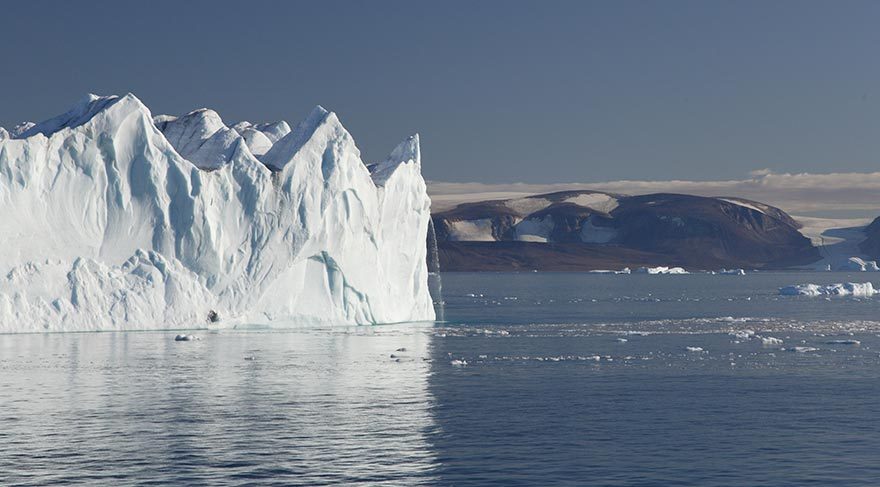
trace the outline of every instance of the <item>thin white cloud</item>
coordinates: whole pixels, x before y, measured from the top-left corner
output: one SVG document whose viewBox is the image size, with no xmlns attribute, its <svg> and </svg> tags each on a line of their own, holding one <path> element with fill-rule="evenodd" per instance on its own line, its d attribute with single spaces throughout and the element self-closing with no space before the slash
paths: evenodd
<svg viewBox="0 0 880 487">
<path fill-rule="evenodd" d="M 682 193 L 706 196 L 732 196 L 750 199 L 776 206 L 794 215 L 819 216 L 832 214 L 836 217 L 849 217 L 860 218 L 872 215 L 880 215 L 880 172 L 866 173 L 832 173 L 824 174 L 802 173 L 775 173 L 765 169 L 751 172 L 748 178 L 739 180 L 705 181 L 672 180 L 664 181 L 649 181 L 625 180 L 600 183 L 573 183 L 539 184 L 520 183 L 502 184 L 430 182 L 428 188 L 436 210 L 446 209 L 463 202 L 516 197 L 557 191 L 582 189 L 603 191 L 633 195 L 662 192 Z"/>
</svg>

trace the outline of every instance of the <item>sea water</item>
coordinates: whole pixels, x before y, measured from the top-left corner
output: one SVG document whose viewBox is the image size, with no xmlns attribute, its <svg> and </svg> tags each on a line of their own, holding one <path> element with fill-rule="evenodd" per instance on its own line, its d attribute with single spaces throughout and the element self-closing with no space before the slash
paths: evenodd
<svg viewBox="0 0 880 487">
<path fill-rule="evenodd" d="M 880 477 L 880 318 L 880 298 L 779 296 L 778 288 L 791 284 L 871 281 L 870 273 L 750 273 L 746 275 L 605 275 L 574 273 L 444 273 L 445 322 L 382 326 L 188 332 L 197 339 L 175 342 L 175 332 L 0 335 L 0 485 L 96 484 L 101 485 L 699 485 L 875 485 Z"/>
</svg>

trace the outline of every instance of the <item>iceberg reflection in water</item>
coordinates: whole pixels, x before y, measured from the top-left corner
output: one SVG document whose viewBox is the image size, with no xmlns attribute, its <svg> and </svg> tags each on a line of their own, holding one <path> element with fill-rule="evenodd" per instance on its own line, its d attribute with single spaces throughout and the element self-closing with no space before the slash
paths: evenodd
<svg viewBox="0 0 880 487">
<path fill-rule="evenodd" d="M 118 485 L 148 479 L 166 485 L 194 484 L 241 485 L 257 480 L 306 485 L 371 481 L 414 484 L 432 482 L 431 472 L 435 461 L 425 436 L 433 427 L 427 381 L 430 365 L 426 359 L 431 336 L 418 326 L 299 331 L 199 333 L 201 340 L 176 343 L 173 333 L 143 333 L 0 335 L 0 395 L 4 406 L 0 419 L 0 474 L 10 483 L 80 482 Z"/>
</svg>

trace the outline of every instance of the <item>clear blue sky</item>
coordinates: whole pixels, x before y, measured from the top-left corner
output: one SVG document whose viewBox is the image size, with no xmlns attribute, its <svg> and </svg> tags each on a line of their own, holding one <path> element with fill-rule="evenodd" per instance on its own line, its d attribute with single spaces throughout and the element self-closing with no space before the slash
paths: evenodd
<svg viewBox="0 0 880 487">
<path fill-rule="evenodd" d="M 739 177 L 756 168 L 795 172 L 875 171 L 880 165 L 880 2 L 743 1 L 469 2 L 255 2 L 53 2 L 3 2 L 0 20 L 0 44 L 3 48 L 0 78 L 0 127 L 56 115 L 88 91 L 102 94 L 134 92 L 156 113 L 183 113 L 202 106 L 214 107 L 226 121 L 285 119 L 295 124 L 317 103 L 337 112 L 369 160 L 380 158 L 409 133 L 421 132 L 425 175 L 432 180 L 496 182 L 587 182 L 620 179 L 709 179 Z"/>
</svg>

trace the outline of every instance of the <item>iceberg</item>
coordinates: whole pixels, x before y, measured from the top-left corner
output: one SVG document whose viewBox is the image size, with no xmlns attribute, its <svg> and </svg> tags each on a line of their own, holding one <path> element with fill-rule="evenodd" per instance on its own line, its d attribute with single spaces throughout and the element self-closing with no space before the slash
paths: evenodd
<svg viewBox="0 0 880 487">
<path fill-rule="evenodd" d="M 880 292 L 874 288 L 871 282 L 863 283 L 839 283 L 828 285 L 807 284 L 786 286 L 779 289 L 779 295 L 795 296 L 799 295 L 806 296 L 820 296 L 824 295 L 868 297 L 872 296 Z"/>
<path fill-rule="evenodd" d="M 880 271 L 877 262 L 872 260 L 867 260 L 857 257 L 850 257 L 844 262 L 837 266 L 836 270 L 841 271 L 871 272 L 876 272 Z"/>
<path fill-rule="evenodd" d="M 688 274 L 688 271 L 681 267 L 675 267 L 660 266 L 656 267 L 640 267 L 631 272 L 633 273 L 640 274 L 649 274 L 653 275 L 662 274 Z"/>
<path fill-rule="evenodd" d="M 433 320 L 435 316 L 429 289 L 425 245 L 431 204 L 422 178 L 418 136 L 408 137 L 381 164 L 365 165 L 352 138 L 333 113 L 318 107 L 292 131 L 285 121 L 258 125 L 242 121 L 230 128 L 211 110 L 201 109 L 181 117 L 155 116 L 132 93 L 124 96 L 87 96 L 65 114 L 43 122 L 22 124 L 0 136 L 0 300 L 0 332 L 14 332 L 232 327 L 241 324 L 368 324 Z"/>
</svg>

